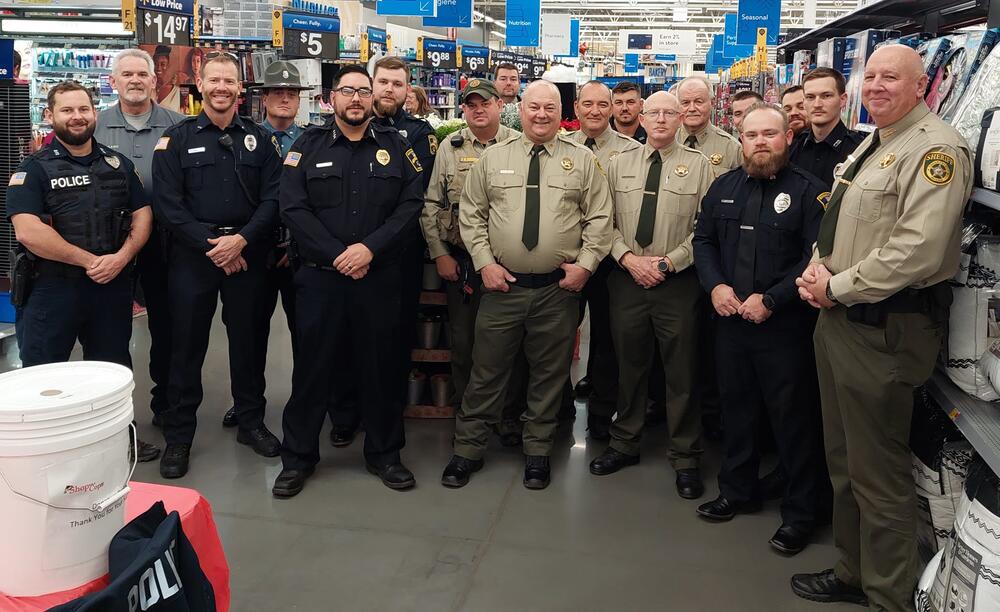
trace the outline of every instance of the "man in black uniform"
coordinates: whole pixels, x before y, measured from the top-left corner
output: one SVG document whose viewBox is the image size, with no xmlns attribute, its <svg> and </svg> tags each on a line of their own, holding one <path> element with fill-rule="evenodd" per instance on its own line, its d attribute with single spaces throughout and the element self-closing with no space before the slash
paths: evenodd
<svg viewBox="0 0 1000 612">
<path fill-rule="evenodd" d="M 23 367 L 67 361 L 77 340 L 82 344 L 84 359 L 113 362 L 131 368 L 129 346 L 132 329 L 132 261 L 150 235 L 152 214 L 135 167 L 128 158 L 94 141 L 96 114 L 90 92 L 75 81 L 65 81 L 49 89 L 44 118 L 52 124 L 56 136 L 52 143 L 23 161 L 8 182 L 7 211 L 21 247 L 16 257 L 11 299 L 16 307 L 16 333 Z"/>
<path fill-rule="evenodd" d="M 367 468 L 393 490 L 414 487 L 414 475 L 401 463 L 400 451 L 404 445 L 403 416 L 396 394 L 401 273 L 406 269 L 402 261 L 423 204 L 423 166 L 412 148 L 396 130 L 378 125 L 371 118 L 372 80 L 361 66 L 347 66 L 339 74 L 331 97 L 336 119 L 323 127 L 309 130 L 295 142 L 285 159 L 280 191 L 281 216 L 297 246 L 302 265 L 295 274 L 297 350 L 310 358 L 295 361 L 291 398 L 283 411 L 282 469 L 271 491 L 277 498 L 298 495 L 319 460 L 319 438 L 332 385 L 342 384 L 343 376 L 331 378 L 331 366 L 339 353 L 352 356 L 365 432 L 364 452 Z"/>
<path fill-rule="evenodd" d="M 846 85 L 843 75 L 835 69 L 820 66 L 806 74 L 802 79 L 805 101 L 805 108 L 811 122 L 811 127 L 798 135 L 793 142 L 791 153 L 791 162 L 816 176 L 826 187 L 828 191 L 832 191 L 834 168 L 841 163 L 854 151 L 864 138 L 864 134 L 848 129 L 841 120 L 841 112 L 847 102 Z"/>
<path fill-rule="evenodd" d="M 633 139 L 641 144 L 645 144 L 647 135 L 643 125 L 639 119 L 643 108 L 643 101 L 640 88 L 636 83 L 629 81 L 623 81 L 615 86 L 612 90 L 612 117 L 610 123 L 612 129 Z"/>
<path fill-rule="evenodd" d="M 169 408 L 164 415 L 164 433 L 167 444 L 159 469 L 164 478 L 179 478 L 187 472 L 190 449 L 196 427 L 196 412 L 202 399 L 201 370 L 207 350 L 211 325 L 220 293 L 229 344 L 231 387 L 239 423 L 238 441 L 264 456 L 277 456 L 281 442 L 263 425 L 265 377 L 258 328 L 269 320 L 270 313 L 264 313 L 265 259 L 275 240 L 277 198 L 281 167 L 275 139 L 256 124 L 235 114 L 241 87 L 238 59 L 230 53 L 218 52 L 206 54 L 198 86 L 205 100 L 203 112 L 167 129 L 155 148 L 153 174 L 156 190 L 154 205 L 157 218 L 171 233 L 168 279 L 174 340 L 168 391 Z"/>
<path fill-rule="evenodd" d="M 758 485 L 759 452 L 757 438 L 762 403 L 770 420 L 782 466 L 789 478 L 781 510 L 783 523 L 769 542 L 776 550 L 794 555 L 807 543 L 816 518 L 821 440 L 814 358 L 809 344 L 816 316 L 797 301 L 796 278 L 808 264 L 822 217 L 826 189 L 815 177 L 788 164 L 788 148 L 793 136 L 785 113 L 773 105 L 755 105 L 745 116 L 742 128 L 744 165 L 719 177 L 705 196 L 694 239 L 696 269 L 719 317 L 715 351 L 725 427 L 725 455 L 719 479 L 720 497 L 697 508 L 700 515 L 713 521 L 727 521 L 737 514 L 756 511 L 761 506 Z"/>
</svg>

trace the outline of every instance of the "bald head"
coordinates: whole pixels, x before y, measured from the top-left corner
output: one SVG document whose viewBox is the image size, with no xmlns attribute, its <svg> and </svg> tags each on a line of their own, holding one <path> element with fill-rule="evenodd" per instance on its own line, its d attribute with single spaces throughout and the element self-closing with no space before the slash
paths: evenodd
<svg viewBox="0 0 1000 612">
<path fill-rule="evenodd" d="M 550 82 L 543 80 L 536 80 L 528 85 L 523 92 L 520 112 L 524 134 L 533 142 L 540 144 L 550 141 L 558 133 L 562 110 L 560 94 L 558 88 Z"/>
<path fill-rule="evenodd" d="M 554 99 L 557 103 L 561 100 L 558 88 L 552 82 L 540 79 L 530 83 L 526 86 L 522 95 L 522 101 L 527 101 L 536 97 L 549 98 Z"/>
<path fill-rule="evenodd" d="M 680 104 L 676 96 L 666 91 L 658 91 L 646 99 L 641 120 L 643 126 L 647 133 L 647 143 L 655 149 L 661 149 L 674 142 L 676 134 L 681 122 L 680 113 Z"/>
<path fill-rule="evenodd" d="M 878 127 L 886 127 L 900 120 L 921 102 L 927 86 L 927 79 L 920 56 L 915 50 L 905 45 L 894 44 L 881 47 L 874 52 L 865 66 L 864 79 L 862 90 L 862 101 Z"/>
</svg>

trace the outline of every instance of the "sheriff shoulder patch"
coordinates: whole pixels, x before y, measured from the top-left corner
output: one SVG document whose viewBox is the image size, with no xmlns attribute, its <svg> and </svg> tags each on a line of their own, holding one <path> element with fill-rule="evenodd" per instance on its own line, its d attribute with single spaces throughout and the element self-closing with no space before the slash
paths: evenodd
<svg viewBox="0 0 1000 612">
<path fill-rule="evenodd" d="M 831 195 L 831 192 L 823 192 L 818 195 L 816 199 L 822 206 L 826 210 L 828 206 Z"/>
<path fill-rule="evenodd" d="M 298 166 L 302 156 L 301 152 L 290 151 L 287 155 L 284 161 L 284 165 L 294 167 Z"/>
<path fill-rule="evenodd" d="M 17 172 L 12 174 L 9 180 L 8 186 L 18 186 L 23 185 L 26 179 L 27 173 L 25 172 Z"/>
<path fill-rule="evenodd" d="M 405 154 L 407 159 L 409 160 L 414 169 L 418 172 L 423 172 L 423 169 L 415 152 L 411 148 L 406 150 Z"/>
<path fill-rule="evenodd" d="M 436 154 L 438 149 L 439 144 L 435 134 L 428 135 L 429 146 L 431 154 Z"/>
<path fill-rule="evenodd" d="M 955 160 L 952 156 L 939 152 L 931 152 L 926 155 L 923 162 L 923 169 L 922 174 L 925 179 L 932 184 L 938 186 L 943 186 L 949 184 L 954 176 Z"/>
<path fill-rule="evenodd" d="M 171 137 L 163 136 L 158 141 L 154 148 L 154 151 L 162 151 L 167 150 L 168 145 Z"/>
</svg>

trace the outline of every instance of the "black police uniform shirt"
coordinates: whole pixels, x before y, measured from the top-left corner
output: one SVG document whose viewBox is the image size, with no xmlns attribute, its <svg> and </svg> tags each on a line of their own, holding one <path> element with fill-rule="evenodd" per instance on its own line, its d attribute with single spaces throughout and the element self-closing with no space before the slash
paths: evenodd
<svg viewBox="0 0 1000 612">
<path fill-rule="evenodd" d="M 422 177 L 424 191 L 428 186 L 432 175 L 431 170 L 433 166 L 439 143 L 436 138 L 434 130 L 426 120 L 420 119 L 408 113 L 400 108 L 393 117 L 373 117 L 373 124 L 396 128 L 413 149 L 422 167 L 426 170 Z"/>
<path fill-rule="evenodd" d="M 360 141 L 351 141 L 339 131 L 334 121 L 323 126 L 310 128 L 294 143 L 284 161 L 280 192 L 281 219 L 291 232 L 301 257 L 305 262 L 327 267 L 351 244 L 362 243 L 374 254 L 372 268 L 379 267 L 399 254 L 409 235 L 414 232 L 423 202 L 423 165 L 414 150 L 397 130 L 371 122 Z"/>
<path fill-rule="evenodd" d="M 790 162 L 814 175 L 825 185 L 827 191 L 831 191 L 834 179 L 834 168 L 845 160 L 865 138 L 865 134 L 848 129 L 841 120 L 837 125 L 823 141 L 816 141 L 811 129 L 805 130 L 796 137 L 792 144 L 790 155 Z"/>
<path fill-rule="evenodd" d="M 701 213 L 696 225 L 693 239 L 695 264 L 702 285 L 709 294 L 719 284 L 733 286 L 740 236 L 743 231 L 757 231 L 754 279 L 754 292 L 768 295 L 774 300 L 776 311 L 790 304 L 803 304 L 799 298 L 795 281 L 808 264 L 827 200 L 826 187 L 811 174 L 793 166 L 786 166 L 771 179 L 751 178 L 742 167 L 727 172 L 714 181 L 702 201 Z M 754 230 L 745 229 L 744 212 L 751 198 L 762 198 L 759 218 Z"/>
<path fill-rule="evenodd" d="M 281 166 L 277 143 L 273 136 L 247 118 L 236 115 L 224 131 L 202 113 L 169 127 L 154 148 L 153 179 L 156 186 L 153 205 L 157 221 L 166 225 L 175 239 L 191 248 L 207 252 L 214 247 L 206 241 L 218 235 L 212 226 L 242 228 L 238 231 L 251 248 L 273 244 L 277 221 L 277 203 Z M 219 141 L 226 134 L 231 138 L 231 149 Z M 238 179 L 237 170 L 253 201 L 248 199 Z"/>
<path fill-rule="evenodd" d="M 647 134 L 643 126 L 639 124 L 636 129 L 635 133 L 630 137 L 635 140 L 641 144 L 645 144 L 647 139 Z M 615 124 L 613 116 L 610 121 L 611 130 L 612 129 L 616 131 L 619 131 Z"/>
<path fill-rule="evenodd" d="M 54 205 L 45 201 L 52 191 L 71 196 L 100 188 L 102 180 L 98 175 L 112 176 L 128 184 L 128 207 L 133 212 L 149 205 L 145 200 L 143 186 L 132 162 L 126 157 L 92 139 L 92 151 L 89 155 L 78 157 L 71 155 L 64 145 L 56 138 L 47 146 L 23 160 L 9 180 L 7 195 L 6 210 L 8 219 L 20 213 L 32 214 L 46 221 L 50 216 L 88 212 L 83 208 L 95 205 L 91 199 L 76 197 L 58 198 Z M 76 171 L 51 178 L 49 171 L 53 162 L 68 162 Z"/>
</svg>

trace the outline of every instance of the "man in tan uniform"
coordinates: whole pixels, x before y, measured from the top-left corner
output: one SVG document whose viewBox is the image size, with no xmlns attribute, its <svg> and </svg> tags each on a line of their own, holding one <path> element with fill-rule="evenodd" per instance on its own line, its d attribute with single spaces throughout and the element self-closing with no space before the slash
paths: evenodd
<svg viewBox="0 0 1000 612">
<path fill-rule="evenodd" d="M 439 147 L 420 220 L 421 225 L 431 258 L 435 261 L 438 273 L 445 281 L 449 324 L 451 331 L 451 368 L 455 399 L 452 403 L 460 403 L 467 385 L 472 365 L 472 350 L 476 317 L 482 292 L 480 279 L 473 267 L 471 258 L 461 239 L 458 220 L 461 195 L 468 172 L 487 147 L 517 135 L 516 131 L 499 124 L 503 104 L 493 83 L 484 79 L 471 79 L 462 93 L 462 109 L 468 126 L 449 136 Z M 505 446 L 520 444 L 520 425 L 518 421 L 523 402 L 527 375 L 520 358 L 521 367 L 515 370 L 515 393 L 509 393 L 501 424 L 500 434 Z"/>
<path fill-rule="evenodd" d="M 607 279 L 616 262 L 606 257 L 584 289 L 583 296 L 590 309 L 590 342 L 586 377 L 578 383 L 578 389 L 589 391 L 587 406 L 589 436 L 595 440 L 608 440 L 611 418 L 614 413 L 618 392 L 618 369 L 610 330 Z M 602 168 L 607 169 L 612 159 L 622 152 L 642 148 L 638 142 L 611 129 L 612 93 L 606 85 L 597 81 L 590 81 L 579 87 L 575 108 L 582 129 L 571 134 L 571 138 L 594 152 Z M 581 322 L 584 313 L 581 307 Z"/>
<path fill-rule="evenodd" d="M 607 475 L 639 462 L 640 442 L 645 416 L 647 381 L 654 354 L 654 343 L 659 343 L 664 368 L 670 441 L 669 458 L 677 473 L 677 490 L 683 498 L 697 498 L 704 492 L 699 472 L 701 421 L 695 386 L 695 361 L 698 353 L 700 309 L 703 295 L 693 265 L 692 237 L 700 202 L 714 178 L 709 162 L 700 153 L 677 143 L 674 137 L 681 121 L 679 102 L 673 94 L 660 91 L 646 99 L 642 119 L 647 135 L 647 144 L 623 152 L 610 161 L 608 179 L 614 202 L 614 230 L 611 257 L 617 264 L 608 278 L 612 331 L 619 367 L 618 415 L 611 428 L 611 441 L 607 450 L 590 464 L 592 474 Z"/>
<path fill-rule="evenodd" d="M 704 77 L 694 76 L 682 79 L 676 89 L 682 112 L 682 124 L 676 135 L 678 142 L 703 153 L 709 159 L 716 177 L 739 166 L 742 162 L 742 148 L 737 139 L 710 123 L 713 96 L 711 85 Z"/>
<path fill-rule="evenodd" d="M 487 148 L 469 174 L 461 200 L 459 216 L 462 237 L 485 287 L 477 319 L 471 378 L 456 418 L 454 455 L 441 477 L 444 486 L 464 487 L 471 473 L 481 468 L 490 426 L 498 420 L 513 362 L 522 344 L 529 363 L 528 407 L 524 417 L 523 447 L 526 457 L 524 485 L 535 490 L 548 486 L 550 476 L 549 457 L 563 385 L 569 366 L 578 319 L 579 293 L 611 247 L 611 200 L 606 180 L 592 152 L 558 133 L 561 111 L 559 90 L 550 82 L 539 80 L 525 88 L 520 111 L 525 134 Z"/>
<path fill-rule="evenodd" d="M 801 297 L 821 310 L 814 337 L 821 393 L 826 456 L 834 492 L 834 539 L 841 557 L 834 568 L 815 574 L 797 574 L 792 579 L 793 592 L 813 601 L 867 602 L 872 610 L 895 612 L 912 609 L 912 592 L 917 579 L 916 504 L 908 443 L 914 388 L 929 379 L 941 344 L 951 293 L 946 283 L 958 269 L 962 211 L 972 188 L 972 158 L 966 142 L 955 130 L 929 111 L 922 98 L 927 84 L 919 55 L 907 46 L 893 45 L 877 49 L 865 67 L 862 99 L 878 127 L 835 173 L 835 186 L 820 228 L 813 261 L 797 282 Z"/>
</svg>

